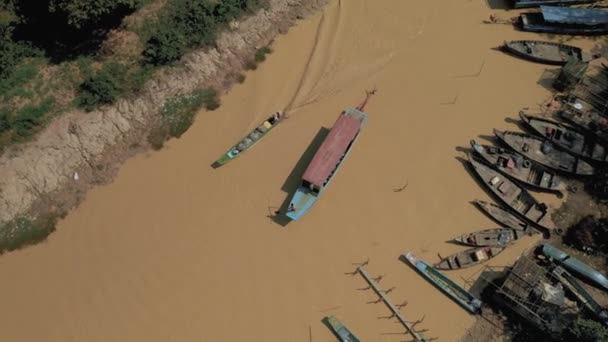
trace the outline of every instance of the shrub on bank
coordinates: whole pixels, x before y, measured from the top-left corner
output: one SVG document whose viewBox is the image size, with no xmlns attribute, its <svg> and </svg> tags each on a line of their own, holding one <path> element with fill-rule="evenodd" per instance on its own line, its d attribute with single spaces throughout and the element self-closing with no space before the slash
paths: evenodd
<svg viewBox="0 0 608 342">
<path fill-rule="evenodd" d="M 13 120 L 12 118 L 9 123 L 13 131 L 13 141 L 21 141 L 30 138 L 34 133 L 44 122 L 45 115 L 52 110 L 55 102 L 54 97 L 48 97 L 40 102 L 39 105 L 27 104 L 15 112 Z"/>
<path fill-rule="evenodd" d="M 33 244 L 43 241 L 55 230 L 56 219 L 52 218 L 44 219 L 37 219 L 33 220 L 25 217 L 19 217 L 12 221 L 0 226 L 0 253 L 11 251 Z"/>
<path fill-rule="evenodd" d="M 79 93 L 76 99 L 76 104 L 81 108 L 87 111 L 91 111 L 101 105 L 113 103 L 118 97 L 124 93 L 127 88 L 126 84 L 128 68 L 122 64 L 114 62 L 108 62 L 94 75 L 87 78 L 79 87 Z"/>
</svg>

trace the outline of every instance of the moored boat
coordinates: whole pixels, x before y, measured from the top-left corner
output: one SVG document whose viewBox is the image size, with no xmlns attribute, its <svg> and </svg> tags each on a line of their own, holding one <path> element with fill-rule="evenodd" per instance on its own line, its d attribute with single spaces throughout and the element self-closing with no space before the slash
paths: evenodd
<svg viewBox="0 0 608 342">
<path fill-rule="evenodd" d="M 586 62 L 599 57 L 599 55 L 591 55 L 583 52 L 581 48 L 569 45 L 547 41 L 527 40 L 516 40 L 514 41 L 505 41 L 502 47 L 503 50 L 519 57 L 532 61 L 545 64 L 560 65 L 566 64 L 569 60 L 574 59 L 584 62 Z"/>
<path fill-rule="evenodd" d="M 602 0 L 513 0 L 513 7 L 518 9 L 523 8 L 539 7 L 542 5 L 567 6 L 580 4 L 584 4 L 593 3 L 601 1 Z"/>
<path fill-rule="evenodd" d="M 368 119 L 367 114 L 362 110 L 370 97 L 375 91 L 367 92 L 367 96 L 365 100 L 359 107 L 346 110 L 341 113 L 332 128 L 311 160 L 302 177 L 301 182 L 290 202 L 286 215 L 290 219 L 297 220 L 307 212 L 323 193 L 329 185 L 331 181 L 351 151 Z"/>
<path fill-rule="evenodd" d="M 497 223 L 509 228 L 526 231 L 530 231 L 531 227 L 527 222 L 514 215 L 505 209 L 498 205 L 494 203 L 481 200 L 474 200 L 474 203 L 487 215 Z"/>
<path fill-rule="evenodd" d="M 360 342 L 360 340 L 344 325 L 336 318 L 333 316 L 329 316 L 324 319 L 329 326 L 337 337 L 339 338 L 340 342 Z"/>
<path fill-rule="evenodd" d="M 553 222 L 548 208 L 546 204 L 539 202 L 534 198 L 524 189 L 502 174 L 479 161 L 474 157 L 469 154 L 469 159 L 475 172 L 490 191 L 514 212 L 540 228 L 551 230 L 555 228 L 555 224 Z"/>
<path fill-rule="evenodd" d="M 410 252 L 409 252 L 403 256 L 419 273 L 448 296 L 470 312 L 474 314 L 479 313 L 482 304 L 481 300 L 476 297 L 457 284 L 437 270 L 432 267 L 423 261 L 417 258 Z"/>
<path fill-rule="evenodd" d="M 590 111 L 583 112 L 575 110 L 564 110 L 559 112 L 559 116 L 566 121 L 592 134 L 599 139 L 606 143 L 608 142 L 608 119 L 600 114 Z"/>
<path fill-rule="evenodd" d="M 574 128 L 566 126 L 554 121 L 534 116 L 527 115 L 523 112 L 519 113 L 521 119 L 532 131 L 555 144 L 565 150 L 577 156 L 589 159 L 598 162 L 608 162 L 608 148 L 589 135 L 586 135 Z"/>
<path fill-rule="evenodd" d="M 516 24 L 521 30 L 530 32 L 577 35 L 598 35 L 608 33 L 608 12 L 600 9 L 574 8 L 550 6 L 540 6 L 541 12 L 531 12 L 521 13 Z"/>
<path fill-rule="evenodd" d="M 485 247 L 481 247 L 473 248 L 445 257 L 433 267 L 440 270 L 452 270 L 465 268 L 477 265 L 487 261 L 502 252 L 506 247 L 491 247 L 487 246 Z"/>
<path fill-rule="evenodd" d="M 556 263 L 572 271 L 576 274 L 597 285 L 606 290 L 608 290 L 608 279 L 601 273 L 579 260 L 558 249 L 553 246 L 547 244 L 543 244 L 541 250 L 544 255 L 552 259 Z"/>
<path fill-rule="evenodd" d="M 235 145 L 231 148 L 223 155 L 213 163 L 213 167 L 217 168 L 229 162 L 245 151 L 250 148 L 265 136 L 282 121 L 284 116 L 282 112 L 277 112 L 265 120 L 262 124 L 255 128 Z"/>
<path fill-rule="evenodd" d="M 560 266 L 555 266 L 552 273 L 564 287 L 570 291 L 577 301 L 589 311 L 596 316 L 599 321 L 605 325 L 608 325 L 608 311 L 599 304 L 578 282 L 570 273 Z"/>
<path fill-rule="evenodd" d="M 580 176 L 589 176 L 595 174 L 595 169 L 588 163 L 582 159 L 562 150 L 556 149 L 550 141 L 523 133 L 507 131 L 503 132 L 494 129 L 494 133 L 498 139 L 515 151 L 534 161 L 539 163 L 554 170 L 573 175 Z"/>
<path fill-rule="evenodd" d="M 484 247 L 488 246 L 492 247 L 501 246 L 506 246 L 526 235 L 525 231 L 519 229 L 507 228 L 496 228 L 494 229 L 488 229 L 465 234 L 458 236 L 453 239 L 454 241 L 464 245 L 479 247 Z"/>
<path fill-rule="evenodd" d="M 565 183 L 555 172 L 537 163 L 531 161 L 520 154 L 504 148 L 486 145 L 477 144 L 474 140 L 470 140 L 473 151 L 494 168 L 513 179 L 538 190 L 551 191 L 555 191 L 559 192 L 565 190 Z"/>
</svg>

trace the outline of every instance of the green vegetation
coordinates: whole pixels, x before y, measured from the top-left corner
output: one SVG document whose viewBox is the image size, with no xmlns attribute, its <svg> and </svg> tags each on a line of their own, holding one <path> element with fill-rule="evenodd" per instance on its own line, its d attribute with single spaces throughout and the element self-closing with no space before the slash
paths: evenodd
<svg viewBox="0 0 608 342">
<path fill-rule="evenodd" d="M 55 101 L 53 97 L 48 97 L 40 102 L 38 105 L 27 104 L 15 112 L 14 116 L 10 122 L 10 126 L 14 132 L 13 137 L 13 141 L 21 141 L 30 138 L 33 134 L 44 122 L 44 117 L 53 107 Z"/>
<path fill-rule="evenodd" d="M 565 341 L 589 342 L 604 341 L 608 341 L 608 329 L 600 323 L 593 320 L 578 318 L 573 324 L 571 330 L 570 328 L 571 334 L 570 332 L 571 337 L 566 337 Z"/>
<path fill-rule="evenodd" d="M 257 50 L 255 54 L 255 61 L 259 63 L 265 61 L 266 57 L 266 55 L 272 52 L 271 48 L 267 46 L 266 46 Z"/>
<path fill-rule="evenodd" d="M 113 103 L 118 97 L 124 94 L 127 89 L 126 84 L 128 79 L 127 76 L 128 68 L 124 65 L 114 62 L 110 62 L 103 65 L 101 69 L 95 74 L 87 78 L 80 86 L 79 93 L 76 99 L 76 104 L 87 111 L 92 111 L 100 105 L 109 104 Z"/>
<path fill-rule="evenodd" d="M 23 247 L 43 241 L 55 230 L 56 219 L 54 218 L 43 219 L 41 218 L 33 220 L 25 217 L 19 217 L 12 221 L 0 226 L 0 253 L 4 253 L 8 251 L 12 251 Z"/>
<path fill-rule="evenodd" d="M 179 138 L 182 134 L 186 132 L 193 122 L 196 112 L 204 105 L 206 109 L 213 110 L 219 107 L 219 104 L 216 91 L 212 89 L 197 90 L 190 94 L 186 95 L 178 96 L 168 99 L 163 106 L 161 110 L 162 124 L 158 130 L 151 133 L 147 139 L 154 149 L 160 149 L 168 138 L 173 137 Z"/>
</svg>

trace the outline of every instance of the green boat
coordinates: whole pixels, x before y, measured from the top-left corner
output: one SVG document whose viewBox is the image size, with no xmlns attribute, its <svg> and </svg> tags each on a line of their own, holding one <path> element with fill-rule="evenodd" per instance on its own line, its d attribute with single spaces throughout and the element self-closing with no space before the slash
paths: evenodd
<svg viewBox="0 0 608 342">
<path fill-rule="evenodd" d="M 337 319 L 333 316 L 329 316 L 324 319 L 326 324 L 330 327 L 337 337 L 339 338 L 340 342 L 360 342 L 360 340 L 352 333 Z"/>
<path fill-rule="evenodd" d="M 239 155 L 251 147 L 260 140 L 282 121 L 284 117 L 284 113 L 280 112 L 276 112 L 262 123 L 262 124 L 254 129 L 238 143 L 231 148 L 223 155 L 213 163 L 212 167 L 217 168 L 225 164 L 234 159 Z"/>
</svg>

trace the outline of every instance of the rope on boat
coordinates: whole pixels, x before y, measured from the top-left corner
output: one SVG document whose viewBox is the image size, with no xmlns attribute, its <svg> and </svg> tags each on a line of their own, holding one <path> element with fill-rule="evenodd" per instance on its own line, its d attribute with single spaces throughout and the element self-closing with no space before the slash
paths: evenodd
<svg viewBox="0 0 608 342">
<path fill-rule="evenodd" d="M 370 91 L 368 90 L 366 90 L 366 97 L 364 101 L 357 107 L 358 110 L 363 111 L 364 111 L 364 108 L 371 97 L 372 96 L 377 92 L 377 88 L 375 86 L 374 89 Z"/>
</svg>

